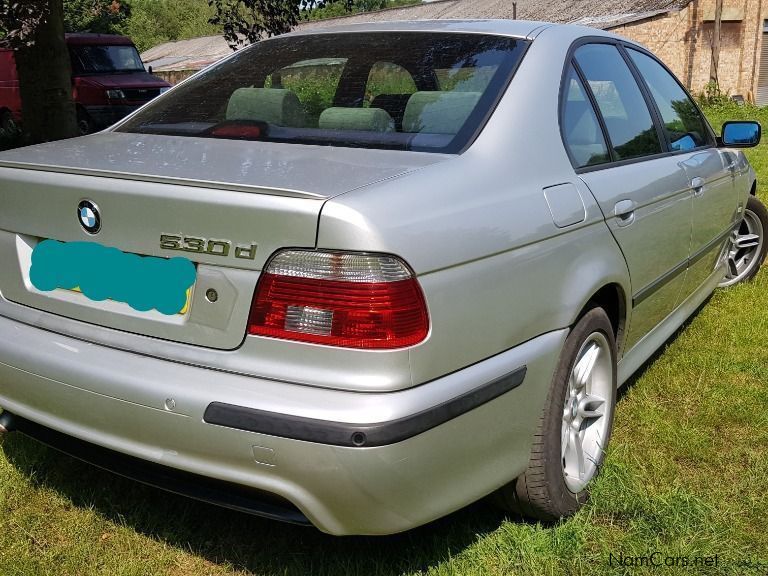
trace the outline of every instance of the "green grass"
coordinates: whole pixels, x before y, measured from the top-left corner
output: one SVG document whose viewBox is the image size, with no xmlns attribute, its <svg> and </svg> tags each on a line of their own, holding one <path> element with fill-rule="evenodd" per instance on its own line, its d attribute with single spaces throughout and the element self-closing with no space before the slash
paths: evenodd
<svg viewBox="0 0 768 576">
<path fill-rule="evenodd" d="M 603 473 L 595 484 L 592 501 L 573 518 L 550 527 L 507 518 L 482 502 L 410 533 L 384 538 L 334 538 L 318 532 L 249 517 L 184 499 L 118 478 L 59 454 L 21 436 L 7 437 L 0 451 L 0 575 L 210 575 L 255 573 L 261 575 L 439 575 L 684 574 L 765 575 L 768 571 L 768 534 L 764 522 L 768 504 L 768 308 L 768 273 L 765 269 L 752 283 L 716 292 L 710 301 L 624 390 L 617 411 L 614 436 Z M 608 565 L 610 554 L 641 555 L 655 551 L 671 556 L 718 556 L 718 567 L 701 570 L 677 567 L 652 570 Z M 768 111 L 734 107 L 709 110 L 714 125 L 740 115 L 767 120 Z M 748 153 L 762 180 L 768 182 L 768 155 L 764 145 Z"/>
</svg>

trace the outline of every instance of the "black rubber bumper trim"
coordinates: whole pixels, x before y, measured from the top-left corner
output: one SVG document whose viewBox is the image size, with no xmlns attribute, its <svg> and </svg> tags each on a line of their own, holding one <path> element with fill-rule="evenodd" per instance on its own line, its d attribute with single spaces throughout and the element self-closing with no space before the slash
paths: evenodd
<svg viewBox="0 0 768 576">
<path fill-rule="evenodd" d="M 3 412 L 13 423 L 12 430 L 20 432 L 59 451 L 100 468 L 142 483 L 187 497 L 246 513 L 300 525 L 311 525 L 310 521 L 290 502 L 274 494 L 242 485 L 219 480 L 187 472 L 117 452 L 76 438 L 51 429 L 26 419 Z"/>
<path fill-rule="evenodd" d="M 216 402 L 209 404 L 204 415 L 204 422 L 240 430 L 329 445 L 353 447 L 371 447 L 388 445 L 408 439 L 438 426 L 488 402 L 521 385 L 525 378 L 527 367 L 523 366 L 514 371 L 461 395 L 423 411 L 392 421 L 369 424 L 360 424 L 336 422 L 307 418 Z"/>
</svg>

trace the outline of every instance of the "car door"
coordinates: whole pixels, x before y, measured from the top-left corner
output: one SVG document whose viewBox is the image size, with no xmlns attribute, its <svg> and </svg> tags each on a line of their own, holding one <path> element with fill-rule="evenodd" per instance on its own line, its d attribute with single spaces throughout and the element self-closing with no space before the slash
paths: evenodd
<svg viewBox="0 0 768 576">
<path fill-rule="evenodd" d="M 583 134 L 564 135 L 578 173 L 598 202 L 609 226 L 626 259 L 631 278 L 633 307 L 624 348 L 628 350 L 667 316 L 676 306 L 683 288 L 689 255 L 692 211 L 692 194 L 686 174 L 679 164 L 679 158 L 668 154 L 658 123 L 654 119 L 655 111 L 618 46 L 612 43 L 590 43 L 579 46 L 573 53 L 573 72 L 594 108 L 608 153 L 601 157 L 596 147 L 591 155 L 582 146 Z M 562 125 L 565 133 L 569 125 L 564 118 Z"/>
<path fill-rule="evenodd" d="M 693 193 L 693 208 L 691 244 L 689 267 L 683 291 L 684 296 L 692 293 L 710 277 L 720 262 L 720 256 L 732 230 L 739 220 L 738 199 L 734 184 L 735 175 L 732 169 L 735 163 L 732 153 L 717 149 L 714 136 L 699 109 L 674 77 L 651 55 L 627 46 L 627 52 L 647 86 L 659 112 L 665 139 L 685 173 Z"/>
</svg>

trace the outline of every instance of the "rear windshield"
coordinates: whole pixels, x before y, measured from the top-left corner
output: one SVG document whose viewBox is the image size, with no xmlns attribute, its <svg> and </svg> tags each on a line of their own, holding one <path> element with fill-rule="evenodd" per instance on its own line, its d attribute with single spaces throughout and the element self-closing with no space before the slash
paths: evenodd
<svg viewBox="0 0 768 576">
<path fill-rule="evenodd" d="M 202 73 L 145 108 L 116 130 L 124 132 L 267 141 L 291 143 L 458 153 L 469 144 L 487 120 L 527 47 L 526 40 L 477 34 L 390 32 L 386 33 L 343 33 L 274 38 L 244 49 L 229 60 Z"/>
<path fill-rule="evenodd" d="M 70 47 L 70 53 L 72 66 L 74 74 L 91 74 L 133 72 L 144 71 L 144 67 L 136 48 L 131 45 L 75 45 Z"/>
</svg>

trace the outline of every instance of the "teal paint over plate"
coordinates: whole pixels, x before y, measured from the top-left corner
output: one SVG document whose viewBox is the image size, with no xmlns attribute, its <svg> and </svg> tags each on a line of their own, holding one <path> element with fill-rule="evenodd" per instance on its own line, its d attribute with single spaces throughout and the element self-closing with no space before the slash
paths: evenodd
<svg viewBox="0 0 768 576">
<path fill-rule="evenodd" d="M 195 266 L 188 258 L 178 257 L 169 259 L 125 253 L 117 249 L 90 242 L 73 242 L 65 243 L 54 240 L 44 240 L 33 249 L 30 279 L 34 287 L 41 291 L 50 291 L 60 288 L 71 290 L 77 288 L 88 298 L 95 301 L 112 300 L 126 303 L 137 311 L 148 311 L 154 308 L 165 315 L 174 315 L 185 309 L 187 302 L 187 290 L 194 284 L 196 276 Z"/>
</svg>

